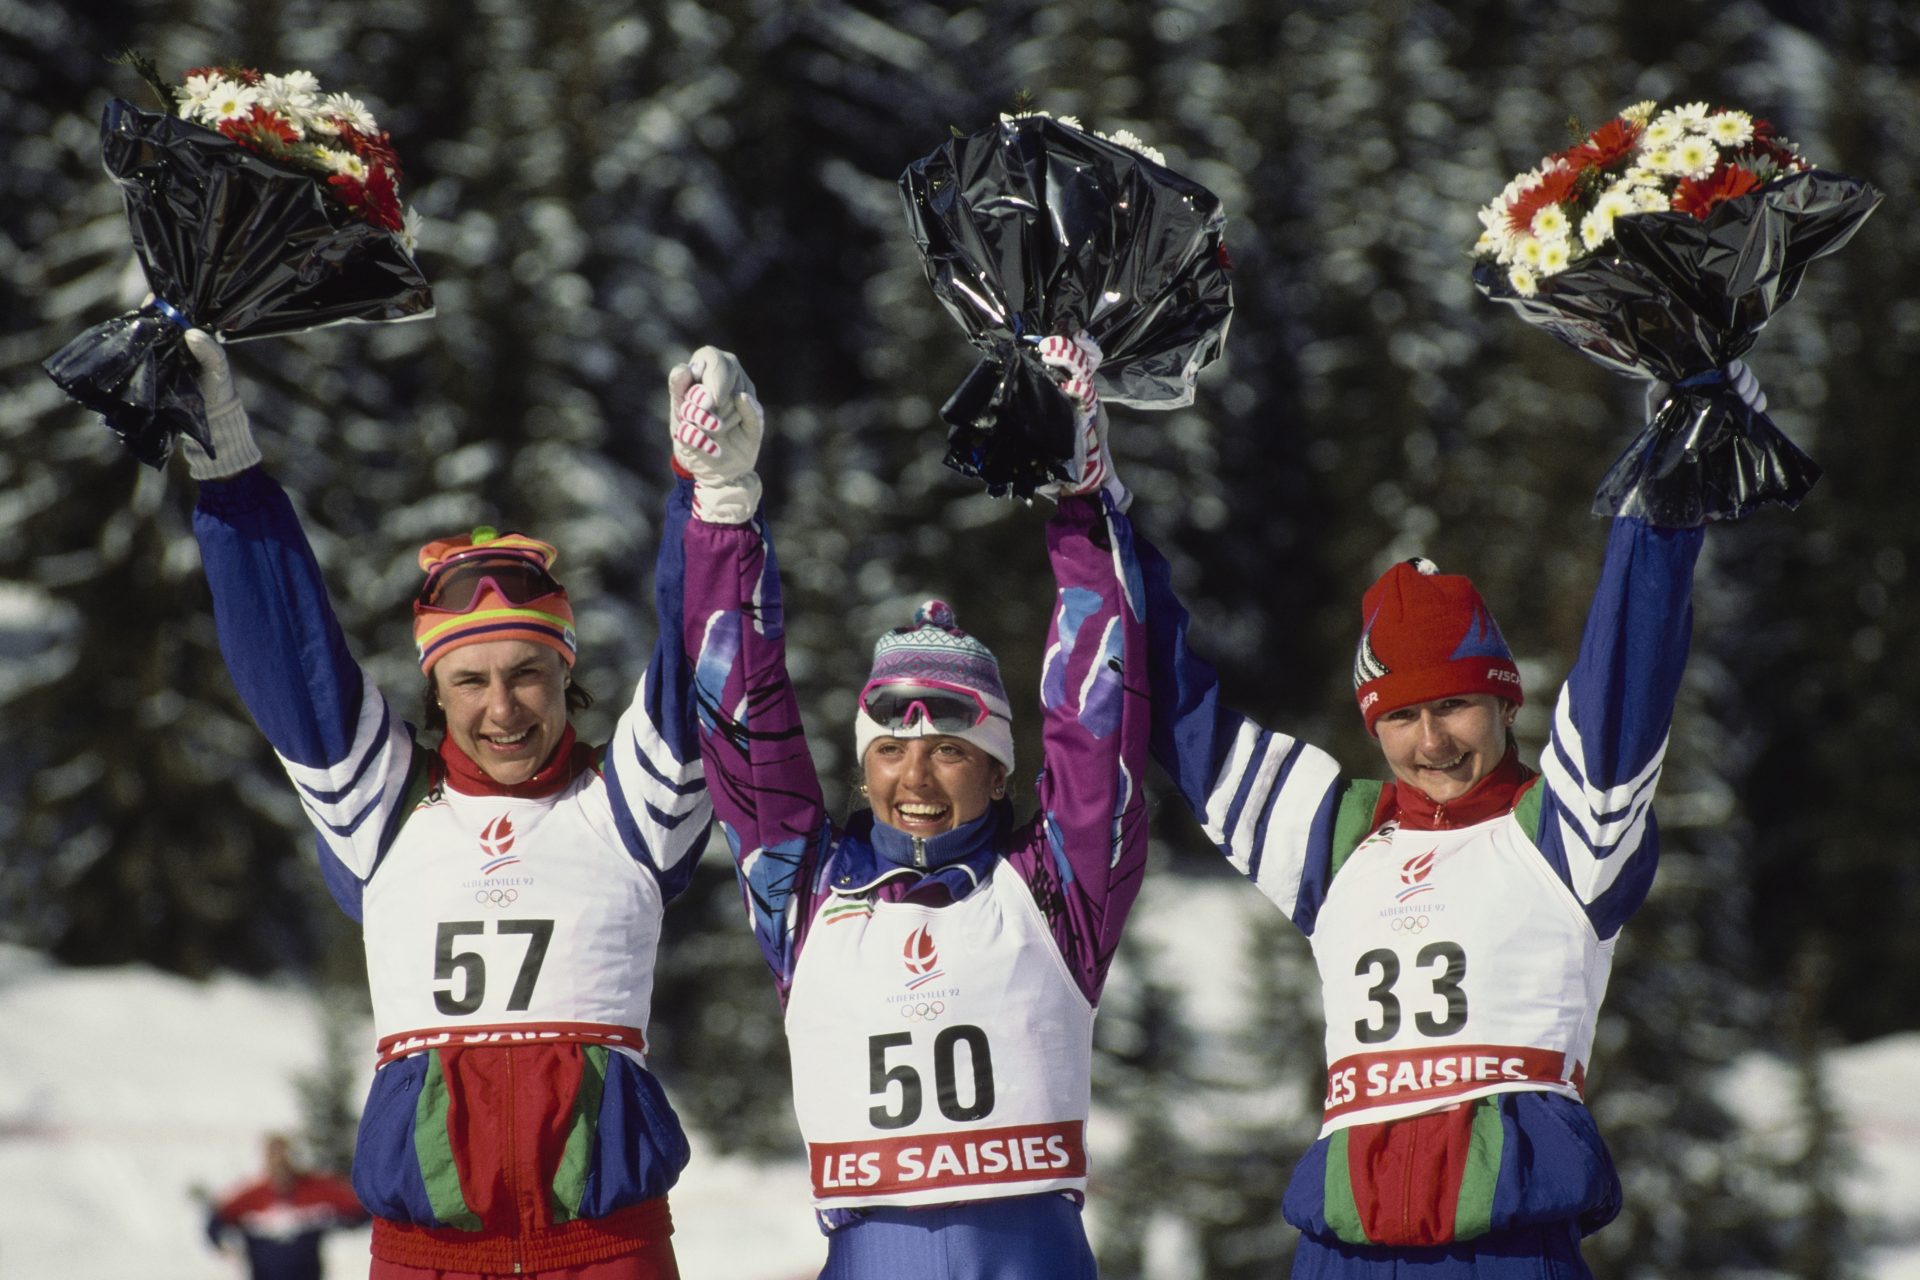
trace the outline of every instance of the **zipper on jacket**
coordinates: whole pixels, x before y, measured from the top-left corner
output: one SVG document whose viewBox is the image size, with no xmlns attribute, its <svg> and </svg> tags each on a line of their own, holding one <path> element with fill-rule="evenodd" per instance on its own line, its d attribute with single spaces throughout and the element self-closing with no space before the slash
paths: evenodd
<svg viewBox="0 0 1920 1280">
<path fill-rule="evenodd" d="M 508 1091 L 504 1108 L 507 1113 L 506 1133 L 508 1158 L 507 1171 L 510 1198 L 514 1208 L 516 1231 L 512 1246 L 512 1274 L 518 1275 L 524 1273 L 523 1245 L 532 1224 L 526 1221 L 523 1215 L 520 1191 L 520 1173 L 515 1132 L 517 1121 L 517 1083 L 514 1070 L 516 1055 L 511 1047 L 503 1047 L 497 1050 L 505 1055 L 507 1070 Z"/>
<path fill-rule="evenodd" d="M 922 837 L 913 835 L 912 840 L 913 857 L 915 868 L 924 869 L 928 866 L 925 851 L 926 840 Z"/>
</svg>

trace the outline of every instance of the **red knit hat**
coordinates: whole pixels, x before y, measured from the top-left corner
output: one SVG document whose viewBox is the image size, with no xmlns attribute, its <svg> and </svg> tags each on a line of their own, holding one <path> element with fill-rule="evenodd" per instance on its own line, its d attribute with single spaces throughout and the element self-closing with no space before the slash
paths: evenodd
<svg viewBox="0 0 1920 1280">
<path fill-rule="evenodd" d="M 506 639 L 530 641 L 556 650 L 571 668 L 577 649 L 573 613 L 564 588 L 550 576 L 557 548 L 521 534 L 480 526 L 470 534 L 429 542 L 418 555 L 427 579 L 414 606 L 414 632 L 423 673 L 448 652 L 463 645 Z"/>
<path fill-rule="evenodd" d="M 1370 735 L 1380 716 L 1398 708 L 1450 696 L 1475 693 L 1490 694 L 1520 705 L 1524 700 L 1519 672 L 1494 618 L 1470 580 L 1462 575 L 1441 575 L 1434 563 L 1419 557 L 1392 565 L 1367 591 L 1362 601 L 1363 629 L 1353 668 L 1356 697 Z"/>
</svg>

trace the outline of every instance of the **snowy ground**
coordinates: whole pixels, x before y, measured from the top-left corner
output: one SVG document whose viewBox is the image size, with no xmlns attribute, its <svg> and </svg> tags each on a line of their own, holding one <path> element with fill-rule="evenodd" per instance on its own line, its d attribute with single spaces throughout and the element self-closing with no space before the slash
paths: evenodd
<svg viewBox="0 0 1920 1280">
<path fill-rule="evenodd" d="M 305 990 L 228 978 L 199 984 L 138 968 L 60 969 L 27 952 L 0 947 L 0 1280 L 235 1280 L 244 1268 L 205 1245 L 194 1189 L 225 1189 L 255 1172 L 262 1131 L 299 1126 L 294 1081 L 319 1058 L 320 1019 Z M 677 1249 L 688 1280 L 801 1280 L 815 1275 L 824 1249 L 807 1212 L 802 1164 L 753 1165 L 716 1156 L 695 1137 L 695 1157 L 673 1196 Z M 1848 1118 L 1861 1164 L 1853 1186 L 1856 1205 L 1882 1209 L 1871 1280 L 1920 1280 L 1920 1032 L 1839 1051 L 1830 1063 L 1835 1102 Z M 1229 930 L 1244 920 L 1249 897 L 1235 885 L 1185 891 L 1179 904 L 1147 901 L 1136 923 L 1157 936 L 1153 922 L 1203 912 Z M 1731 1073 L 1730 1094 L 1759 1128 L 1792 1087 L 1783 1068 L 1756 1060 Z M 333 1277 L 365 1275 L 365 1231 L 333 1237 L 329 1257 Z M 1178 1243 L 1170 1240 L 1152 1280 L 1175 1280 Z M 1101 1148 L 1098 1116 L 1091 1145 Z"/>
</svg>

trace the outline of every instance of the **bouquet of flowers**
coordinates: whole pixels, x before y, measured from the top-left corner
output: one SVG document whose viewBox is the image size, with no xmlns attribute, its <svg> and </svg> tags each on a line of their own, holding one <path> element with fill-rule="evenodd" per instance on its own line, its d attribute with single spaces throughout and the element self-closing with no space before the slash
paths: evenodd
<svg viewBox="0 0 1920 1280">
<path fill-rule="evenodd" d="M 949 427 L 947 465 L 985 481 L 991 493 L 1024 496 L 1065 473 L 1073 448 L 1073 410 L 1036 354 L 1043 337 L 1087 332 L 1103 350 L 1095 382 L 1103 399 L 1136 407 L 1168 409 L 1190 404 L 1198 371 L 1222 352 L 1232 307 L 1229 265 L 1222 242 L 1225 218 L 1213 193 L 1165 166 L 1161 155 L 1125 131 L 1109 137 L 1085 130 L 1070 118 L 1029 112 L 950 141 L 908 167 L 899 180 L 905 212 L 935 294 L 985 355 L 940 411 Z"/>
<path fill-rule="evenodd" d="M 1819 467 L 1728 385 L 1725 370 L 1752 347 L 1761 328 L 1796 293 L 1807 264 L 1844 246 L 1882 198 L 1865 181 L 1818 170 L 1764 120 L 1695 103 L 1662 111 L 1643 101 L 1521 174 L 1481 211 L 1474 280 L 1480 291 L 1605 367 L 1662 387 L 1648 424 L 1604 477 L 1593 506 L 1597 515 L 1632 514 L 1674 527 L 1739 516 L 1767 502 L 1794 507 L 1818 478 Z"/>
<path fill-rule="evenodd" d="M 310 73 L 264 74 L 248 67 L 199 68 L 169 86 L 138 56 L 130 58 L 171 109 L 149 113 L 117 99 L 106 104 L 101 130 L 103 165 L 122 191 L 134 246 L 153 296 L 150 302 L 83 332 L 45 362 L 46 371 L 68 395 L 98 412 L 140 461 L 162 467 L 181 431 L 207 444 L 204 415 L 183 333 L 198 326 L 229 342 L 308 330 L 336 323 L 409 319 L 432 314 L 431 292 L 413 257 L 419 219 L 399 199 L 400 168 L 389 139 L 363 104 L 345 93 L 324 94 Z"/>
</svg>

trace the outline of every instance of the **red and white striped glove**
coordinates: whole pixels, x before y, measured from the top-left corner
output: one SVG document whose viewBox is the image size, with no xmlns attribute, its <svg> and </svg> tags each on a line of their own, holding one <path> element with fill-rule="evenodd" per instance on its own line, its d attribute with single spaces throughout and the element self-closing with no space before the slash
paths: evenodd
<svg viewBox="0 0 1920 1280">
<path fill-rule="evenodd" d="M 1043 339 L 1037 350 L 1042 360 L 1060 381 L 1060 389 L 1075 405 L 1075 446 L 1070 464 L 1071 478 L 1040 487 L 1035 491 L 1058 500 L 1062 495 L 1087 495 L 1105 490 L 1112 496 L 1117 507 L 1124 512 L 1132 497 L 1117 477 L 1107 442 L 1108 419 L 1095 385 L 1095 375 L 1102 357 L 1100 346 L 1084 331 L 1070 338 L 1056 335 Z"/>
<path fill-rule="evenodd" d="M 750 519 L 759 505 L 762 484 L 754 470 L 764 433 L 764 414 L 752 383 L 733 354 L 705 345 L 670 372 L 668 382 L 670 401 L 669 427 L 676 470 L 695 480 L 693 509 L 695 516 L 710 523 L 741 524 Z"/>
</svg>

